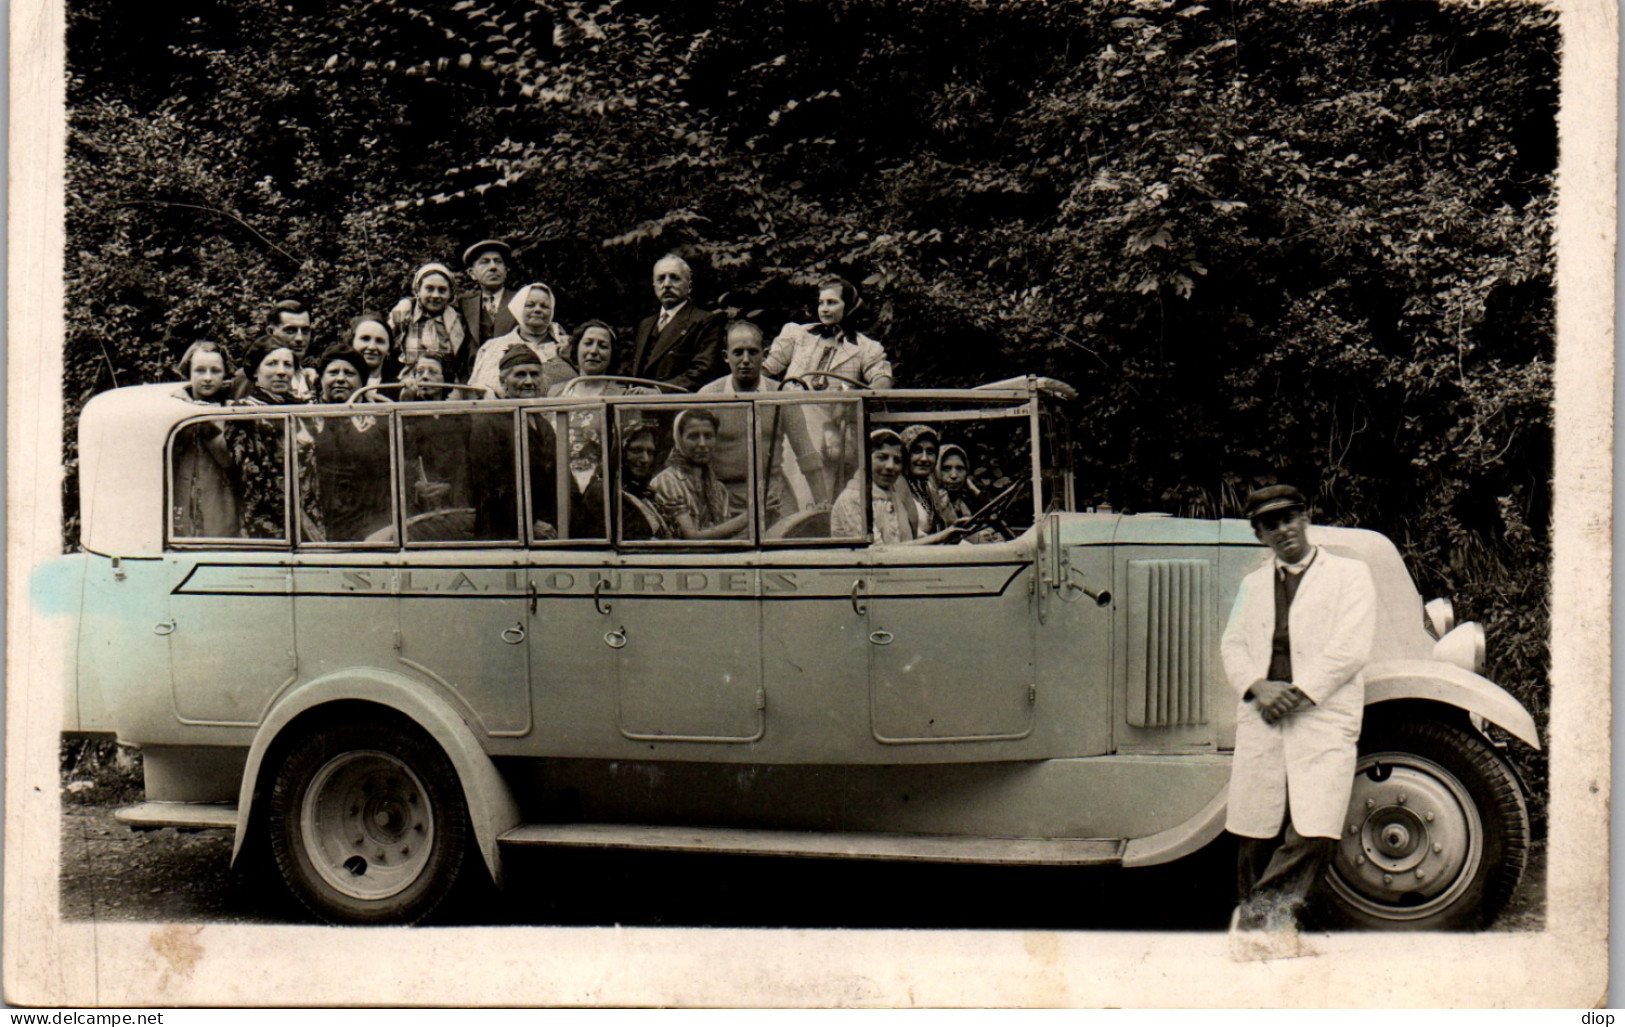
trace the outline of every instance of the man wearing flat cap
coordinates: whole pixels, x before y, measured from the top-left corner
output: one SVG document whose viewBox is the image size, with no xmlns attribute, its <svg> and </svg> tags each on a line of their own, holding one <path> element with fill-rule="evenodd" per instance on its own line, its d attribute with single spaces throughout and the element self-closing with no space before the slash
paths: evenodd
<svg viewBox="0 0 1625 1027">
<path fill-rule="evenodd" d="M 1255 534 L 1272 554 L 1243 579 L 1220 646 L 1226 676 L 1240 698 L 1226 828 L 1239 837 L 1237 928 L 1242 930 L 1295 929 L 1300 908 L 1332 858 L 1347 815 L 1364 705 L 1362 671 L 1372 647 L 1376 622 L 1376 591 L 1365 563 L 1334 554 L 1310 542 L 1307 504 L 1301 491 L 1289 485 L 1274 485 L 1251 492 L 1244 507 Z"/>
<path fill-rule="evenodd" d="M 507 243 L 498 239 L 484 239 L 468 247 L 463 254 L 464 267 L 478 289 L 463 294 L 459 300 L 459 309 L 473 339 L 473 353 L 484 342 L 515 330 L 517 324 L 508 307 L 515 293 L 507 287 L 512 250 Z"/>
</svg>

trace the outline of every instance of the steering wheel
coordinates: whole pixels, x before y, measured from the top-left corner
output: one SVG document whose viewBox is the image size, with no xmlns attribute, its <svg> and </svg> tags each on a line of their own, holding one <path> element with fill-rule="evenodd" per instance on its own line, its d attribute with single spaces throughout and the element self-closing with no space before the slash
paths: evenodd
<svg viewBox="0 0 1625 1027">
<path fill-rule="evenodd" d="M 808 371 L 799 376 L 786 377 L 781 383 L 781 388 L 785 385 L 795 385 L 806 391 L 822 391 L 828 387 L 827 382 L 833 380 L 844 383 L 854 389 L 860 390 L 870 388 L 866 383 L 840 373 L 824 371 Z M 825 384 L 815 385 L 809 384 L 805 379 L 812 378 L 821 380 Z"/>
<path fill-rule="evenodd" d="M 1031 481 L 1026 478 L 1018 478 L 966 519 L 961 526 L 965 534 L 971 534 L 984 527 L 994 527 L 1007 541 L 1015 538 L 1016 534 L 1003 520 L 1004 515 L 1022 493 L 1030 489 Z"/>
</svg>

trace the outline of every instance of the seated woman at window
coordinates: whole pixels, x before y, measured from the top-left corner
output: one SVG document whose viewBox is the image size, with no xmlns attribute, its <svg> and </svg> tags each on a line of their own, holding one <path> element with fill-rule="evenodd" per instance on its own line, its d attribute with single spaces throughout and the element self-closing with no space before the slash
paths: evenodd
<svg viewBox="0 0 1625 1027">
<path fill-rule="evenodd" d="M 399 381 L 404 369 L 392 352 L 392 337 L 385 315 L 372 311 L 365 311 L 349 322 L 349 345 L 364 359 L 362 386 L 387 384 Z"/>
<path fill-rule="evenodd" d="M 555 321 L 556 303 L 552 290 L 544 283 L 536 282 L 523 287 L 515 293 L 507 308 L 518 323 L 514 330 L 486 341 L 475 355 L 468 383 L 490 389 L 492 395 L 500 396 L 500 365 L 503 357 L 514 344 L 526 345 L 544 366 L 570 344 L 563 328 Z"/>
<path fill-rule="evenodd" d="M 263 418 L 223 421 L 227 448 L 231 453 L 240 505 L 240 535 L 245 538 L 284 538 L 284 422 L 280 419 Z M 256 341 L 246 353 L 244 371 L 251 385 L 248 395 L 229 404 L 234 407 L 254 407 L 295 403 L 291 391 L 297 360 L 291 349 L 269 334 Z M 309 541 L 323 541 L 318 478 L 314 468 L 313 437 L 302 429 L 295 432 L 296 459 L 300 485 L 300 537 Z"/>
<path fill-rule="evenodd" d="M 173 451 L 173 508 L 172 531 L 176 537 L 201 538 L 235 537 L 240 527 L 238 501 L 231 482 L 232 463 L 220 421 L 205 421 L 186 427 L 178 434 Z M 190 345 L 176 367 L 189 384 L 176 392 L 177 397 L 205 407 L 222 407 L 228 395 L 233 368 L 224 349 L 216 342 L 202 339 Z"/>
<path fill-rule="evenodd" d="M 719 421 L 712 412 L 703 408 L 688 408 L 678 414 L 674 422 L 673 448 L 666 465 L 649 483 L 659 510 L 676 537 L 692 540 L 712 540 L 734 538 L 747 527 L 748 513 L 727 517 L 729 502 L 727 490 L 715 477 L 710 468 Z"/>
<path fill-rule="evenodd" d="M 936 473 L 929 487 L 936 523 L 950 525 L 970 517 L 974 512 L 972 502 L 977 499 L 969 480 L 970 464 L 967 453 L 962 447 L 952 443 L 943 445 L 938 453 Z M 961 540 L 968 543 L 978 544 L 999 541 L 999 535 L 991 528 L 985 528 Z"/>
<path fill-rule="evenodd" d="M 671 532 L 660 511 L 649 483 L 655 471 L 657 455 L 657 441 L 655 426 L 649 422 L 633 423 L 623 431 L 621 448 L 622 460 L 621 490 L 622 496 L 622 538 L 629 540 L 667 539 L 671 537 Z"/>
<path fill-rule="evenodd" d="M 311 418 L 325 527 L 329 541 L 360 541 L 391 523 L 389 452 L 389 422 L 371 415 Z M 363 354 L 339 344 L 324 351 L 317 366 L 321 402 L 344 403 L 363 381 L 368 367 Z"/>
<path fill-rule="evenodd" d="M 870 462 L 869 503 L 873 521 L 872 541 L 879 544 L 930 544 L 952 540 L 963 534 L 963 529 L 956 526 L 921 536 L 916 535 L 897 490 L 898 481 L 903 471 L 905 446 L 902 437 L 890 429 L 880 428 L 870 433 Z M 836 500 L 831 511 L 831 535 L 842 538 L 864 536 L 864 509 L 861 475 L 854 477 Z"/>
<path fill-rule="evenodd" d="M 936 471 L 940 438 L 936 429 L 924 424 L 914 424 L 900 432 L 905 448 L 905 467 L 897 485 L 898 497 L 903 503 L 916 535 L 928 533 L 946 527 L 948 522 L 938 522 L 930 491 L 930 485 Z"/>
</svg>

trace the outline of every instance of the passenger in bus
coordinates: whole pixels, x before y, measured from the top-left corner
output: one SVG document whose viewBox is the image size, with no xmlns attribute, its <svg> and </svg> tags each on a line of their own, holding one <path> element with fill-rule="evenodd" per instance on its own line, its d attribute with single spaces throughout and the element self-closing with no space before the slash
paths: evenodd
<svg viewBox="0 0 1625 1027">
<path fill-rule="evenodd" d="M 655 426 L 648 422 L 635 422 L 623 427 L 621 450 L 622 454 L 621 497 L 622 520 L 621 537 L 627 540 L 667 539 L 671 537 L 671 531 L 659 509 L 650 485 L 657 463 L 658 446 Z"/>
<path fill-rule="evenodd" d="M 450 530 L 451 513 L 468 507 L 470 462 L 469 424 L 466 416 L 450 413 L 408 416 L 402 419 L 403 473 L 405 477 L 408 519 L 440 513 L 440 524 L 431 530 L 440 538 L 462 534 Z M 434 401 L 442 398 L 444 375 L 440 357 L 425 353 L 407 371 L 403 399 L 410 401 Z"/>
<path fill-rule="evenodd" d="M 872 542 L 883 545 L 894 544 L 924 545 L 956 540 L 964 530 L 955 525 L 941 531 L 920 535 L 916 534 L 907 516 L 903 499 L 897 491 L 898 480 L 903 472 L 905 445 L 901 436 L 891 429 L 881 428 L 870 432 L 869 506 L 873 520 Z M 831 536 L 841 538 L 861 537 L 865 535 L 861 476 L 854 476 L 833 505 L 831 512 Z"/>
<path fill-rule="evenodd" d="M 404 369 L 393 353 L 392 338 L 385 315 L 372 311 L 365 311 L 349 321 L 349 344 L 365 361 L 362 386 L 376 386 L 400 381 Z"/>
<path fill-rule="evenodd" d="M 531 349 L 540 359 L 544 366 L 568 345 L 568 338 L 562 327 L 555 321 L 556 305 L 554 294 L 546 284 L 537 282 L 525 286 L 514 293 L 507 307 L 516 321 L 516 327 L 510 331 L 490 339 L 481 345 L 474 358 L 469 384 L 483 386 L 500 398 L 500 365 L 502 358 L 512 345 L 523 345 Z"/>
<path fill-rule="evenodd" d="M 237 498 L 231 480 L 233 467 L 220 422 L 211 420 L 187 426 L 178 433 L 173 451 L 173 535 L 184 538 L 219 538 L 236 536 L 240 526 Z M 187 347 L 176 368 L 189 383 L 175 394 L 190 403 L 219 408 L 226 401 L 232 368 L 226 350 L 214 341 L 200 340 Z"/>
<path fill-rule="evenodd" d="M 917 534 L 927 534 L 947 526 L 943 523 L 938 523 L 929 489 L 935 475 L 940 437 L 936 429 L 924 424 L 914 424 L 904 429 L 901 433 L 906 455 L 905 468 L 898 485 L 899 498 Z"/>
<path fill-rule="evenodd" d="M 475 413 L 469 454 L 476 518 L 475 537 L 491 540 L 517 540 L 518 496 L 514 457 L 514 434 L 511 413 Z M 529 460 L 529 482 L 532 539 L 547 540 L 557 538 L 557 469 L 556 434 L 549 422 L 551 414 L 527 412 L 523 417 Z M 541 361 L 529 346 L 512 346 L 503 357 L 500 366 L 500 386 L 505 397 L 519 399 L 541 399 Z"/>
<path fill-rule="evenodd" d="M 674 420 L 673 447 L 666 466 L 650 482 L 660 512 L 677 537 L 692 540 L 717 540 L 737 537 L 747 529 L 748 516 L 744 513 L 728 517 L 729 500 L 727 491 L 713 474 L 711 467 L 718 425 L 718 417 L 706 408 L 686 408 Z"/>
<path fill-rule="evenodd" d="M 772 524 L 793 511 L 794 498 L 786 479 L 783 448 L 788 444 L 813 496 L 813 505 L 828 504 L 830 491 L 823 482 L 823 461 L 808 432 L 801 406 L 764 405 L 757 407 L 759 479 L 766 482 L 764 521 Z M 725 334 L 724 357 L 731 373 L 699 388 L 701 394 L 734 395 L 780 391 L 779 381 L 760 373 L 764 353 L 763 334 L 757 325 L 743 320 L 730 323 Z M 713 472 L 730 494 L 730 514 L 747 511 L 750 485 L 748 431 L 749 411 L 742 406 L 730 405 L 716 409 L 719 425 L 712 463 Z"/>
<path fill-rule="evenodd" d="M 371 415 L 311 418 L 324 524 L 328 541 L 359 541 L 390 524 L 389 421 Z M 359 353 L 340 344 L 325 351 L 317 364 L 323 403 L 344 403 L 362 382 L 367 360 Z"/>
<path fill-rule="evenodd" d="M 223 421 L 227 448 L 231 453 L 240 505 L 240 536 L 246 538 L 286 538 L 284 502 L 284 422 L 279 419 L 261 418 Z M 290 394 L 291 382 L 298 371 L 293 351 L 269 334 L 256 341 L 245 356 L 244 373 L 254 384 L 247 395 L 230 403 L 234 407 L 254 407 L 280 405 L 295 402 Z M 301 538 L 312 541 L 323 540 L 318 479 L 314 466 L 313 440 L 307 431 L 295 431 L 296 461 L 300 484 L 298 511 Z"/>
<path fill-rule="evenodd" d="M 607 396 L 647 391 L 643 388 L 629 387 L 619 382 L 574 380 L 610 375 L 616 357 L 617 335 L 604 321 L 593 319 L 579 325 L 559 359 L 549 362 L 544 369 L 544 378 L 549 396 Z"/>
<path fill-rule="evenodd" d="M 440 263 L 429 263 L 419 268 L 412 277 L 412 295 L 404 298 L 390 311 L 388 325 L 401 363 L 407 366 L 414 365 L 422 354 L 430 354 L 441 358 L 442 371 L 448 381 L 463 381 L 470 356 L 467 343 L 468 333 L 461 316 L 452 304 L 455 278 L 449 268 Z"/>
<path fill-rule="evenodd" d="M 282 296 L 272 303 L 263 321 L 263 334 L 271 336 L 293 353 L 297 372 L 290 380 L 290 391 L 297 401 L 305 402 L 313 399 L 316 393 L 315 372 L 304 366 L 305 356 L 312 338 L 312 315 L 305 301 L 296 297 Z M 247 374 L 239 370 L 232 380 L 231 398 L 239 399 L 250 393 L 254 383 Z"/>
<path fill-rule="evenodd" d="M 947 443 L 938 452 L 936 473 L 931 483 L 930 493 L 935 513 L 935 522 L 940 525 L 951 525 L 971 517 L 974 512 L 972 500 L 977 500 L 969 480 L 970 464 L 967 452 L 957 444 Z M 999 535 L 991 528 L 985 528 L 962 538 L 963 542 L 977 544 L 999 541 Z"/>
<path fill-rule="evenodd" d="M 763 365 L 764 373 L 773 376 L 802 379 L 813 389 L 846 389 L 854 387 L 839 379 L 824 377 L 824 373 L 837 374 L 862 383 L 867 388 L 888 389 L 894 386 L 892 366 L 881 344 L 851 328 L 849 319 L 862 303 L 855 285 L 842 278 L 830 276 L 819 283 L 817 304 L 818 322 L 809 324 L 787 323 L 772 343 Z"/>
</svg>

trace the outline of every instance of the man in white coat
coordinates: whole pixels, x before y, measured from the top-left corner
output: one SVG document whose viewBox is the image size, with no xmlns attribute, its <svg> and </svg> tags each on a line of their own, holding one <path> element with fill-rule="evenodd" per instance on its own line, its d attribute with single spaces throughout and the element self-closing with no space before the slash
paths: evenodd
<svg viewBox="0 0 1625 1027">
<path fill-rule="evenodd" d="M 1372 647 L 1376 621 L 1376 592 L 1369 569 L 1359 560 L 1337 556 L 1309 542 L 1307 504 L 1300 490 L 1285 484 L 1256 490 L 1247 497 L 1246 511 L 1257 537 L 1271 549 L 1273 556 L 1243 579 L 1220 647 L 1226 676 L 1239 697 L 1236 743 L 1226 828 L 1239 837 L 1237 928 L 1244 930 L 1293 928 L 1304 901 L 1330 862 L 1347 815 L 1364 705 L 1363 669 Z"/>
</svg>

